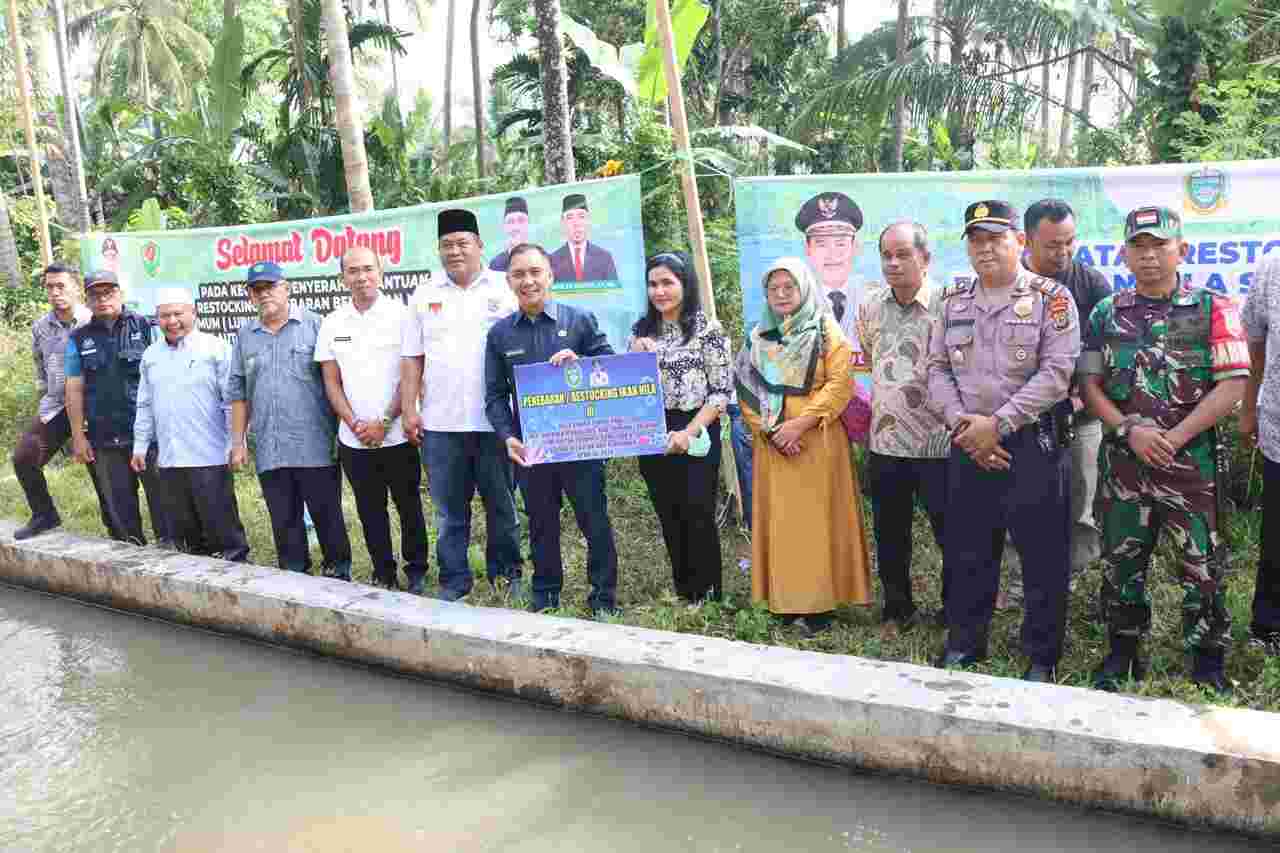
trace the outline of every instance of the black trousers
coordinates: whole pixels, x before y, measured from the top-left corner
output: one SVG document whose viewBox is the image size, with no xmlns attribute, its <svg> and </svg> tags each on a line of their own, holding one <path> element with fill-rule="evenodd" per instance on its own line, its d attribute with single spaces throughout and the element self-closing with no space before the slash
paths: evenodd
<svg viewBox="0 0 1280 853">
<path fill-rule="evenodd" d="M 707 598 L 718 599 L 721 593 L 722 568 L 720 539 L 715 520 L 716 489 L 721 457 L 721 438 L 719 425 L 715 424 L 709 431 L 712 450 L 703 458 L 685 455 L 639 456 L 639 469 L 646 483 L 651 501 L 659 520 L 672 571 L 673 583 L 676 593 L 685 600 L 696 602 Z M 692 420 L 696 412 L 666 410 L 666 426 L 669 431 L 684 429 Z"/>
<path fill-rule="evenodd" d="M 578 526 L 587 541 L 587 573 L 592 588 L 587 602 L 592 611 L 608 611 L 616 608 L 617 552 L 609 518 L 604 484 L 605 466 L 601 460 L 540 464 L 524 469 L 525 496 L 528 502 L 531 545 L 535 572 L 531 582 L 531 602 L 535 609 L 558 607 L 563 581 L 560 516 L 563 495 L 568 497 Z"/>
<path fill-rule="evenodd" d="M 232 474 L 227 465 L 212 466 L 160 468 L 159 475 L 167 501 L 166 507 L 170 522 L 174 544 L 185 552 L 203 555 L 219 555 L 223 559 L 236 562 L 246 562 L 250 551 L 240 518 Z"/>
<path fill-rule="evenodd" d="M 873 526 L 876 542 L 877 566 L 884 598 L 882 621 L 902 621 L 911 617 L 917 609 L 913 599 L 910 575 L 914 513 L 918 500 L 928 516 L 935 540 L 941 549 L 944 543 L 944 522 L 946 503 L 946 459 L 909 458 L 884 455 L 872 452 L 867 456 L 867 481 L 873 508 Z M 949 584 L 944 570 L 941 594 L 944 606 Z"/>
<path fill-rule="evenodd" d="M 142 474 L 135 473 L 130 466 L 132 455 L 132 447 L 94 448 L 95 461 L 87 465 L 98 496 L 102 520 L 111 539 L 141 545 L 146 545 L 142 522 L 138 490 L 139 482 L 145 494 L 154 532 L 159 542 L 171 542 L 173 538 L 165 509 L 167 501 L 156 467 L 157 447 L 153 445 L 147 455 L 147 466 Z"/>
<path fill-rule="evenodd" d="M 42 469 L 66 443 L 70 436 L 70 425 L 67 413 L 63 409 L 46 424 L 37 417 L 33 418 L 32 422 L 19 438 L 12 457 L 15 475 L 23 490 L 33 516 L 52 515 L 56 510 Z"/>
<path fill-rule="evenodd" d="M 417 448 L 407 442 L 391 447 L 355 449 L 339 443 L 339 460 L 354 494 L 359 517 L 375 574 L 379 579 L 396 580 L 397 562 L 392 548 L 390 522 L 388 511 L 388 493 L 395 505 L 401 523 L 401 552 L 409 583 L 425 576 L 428 566 L 428 535 L 420 493 L 421 470 Z"/>
<path fill-rule="evenodd" d="M 270 520 L 280 568 L 309 574 L 311 562 L 303 514 L 305 505 L 314 524 L 326 567 L 338 576 L 349 576 L 352 556 L 341 503 L 341 474 L 337 465 L 318 467 L 284 467 L 258 473 Z"/>
<path fill-rule="evenodd" d="M 945 607 L 948 630 L 948 650 L 969 653 L 984 652 L 998 589 L 1000 565 L 1006 534 L 1010 533 L 1022 562 L 1025 594 L 1021 640 L 1023 653 L 1034 663 L 1054 667 L 1062 652 L 1070 569 L 1070 454 L 1068 449 L 1042 450 L 1034 426 L 1021 428 L 1002 443 L 1012 456 L 1011 471 L 991 472 L 981 469 L 958 447 L 953 447 L 948 462 L 946 524 L 944 534 L 944 575 L 950 576 Z"/>
<path fill-rule="evenodd" d="M 1280 533 L 1269 533 L 1270 528 L 1280 532 L 1280 464 L 1264 457 L 1264 475 L 1263 516 L 1261 530 L 1261 543 L 1252 613 L 1251 631 L 1255 637 L 1280 633 Z"/>
</svg>

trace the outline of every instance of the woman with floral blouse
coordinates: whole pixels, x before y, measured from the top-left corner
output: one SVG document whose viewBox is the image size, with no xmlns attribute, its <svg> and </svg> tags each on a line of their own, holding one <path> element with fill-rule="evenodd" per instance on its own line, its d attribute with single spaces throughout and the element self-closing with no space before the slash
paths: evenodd
<svg viewBox="0 0 1280 853">
<path fill-rule="evenodd" d="M 682 252 L 665 252 L 652 256 L 646 263 L 648 310 L 632 329 L 631 352 L 656 352 L 665 405 L 668 440 L 666 455 L 640 457 L 639 465 L 660 523 L 672 569 L 674 588 L 680 597 L 691 602 L 719 598 L 721 590 L 721 564 L 720 541 L 715 519 L 715 492 L 721 457 L 720 416 L 730 401 L 732 381 L 728 341 L 719 323 L 709 320 L 701 308 L 697 276 L 689 256 Z M 706 438 L 710 439 L 710 450 L 701 456 L 689 454 L 692 441 L 695 450 Z"/>
</svg>

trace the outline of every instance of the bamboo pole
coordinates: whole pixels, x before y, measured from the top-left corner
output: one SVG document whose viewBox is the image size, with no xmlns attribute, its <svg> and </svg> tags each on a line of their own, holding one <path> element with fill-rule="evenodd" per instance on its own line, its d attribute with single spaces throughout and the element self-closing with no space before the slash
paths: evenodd
<svg viewBox="0 0 1280 853">
<path fill-rule="evenodd" d="M 681 175 L 685 202 L 691 251 L 699 279 L 703 309 L 711 321 L 717 318 L 699 196 L 682 88 L 677 63 L 670 11 L 667 0 L 654 0 L 656 28 L 660 36 L 663 62 L 668 91 L 671 121 L 676 149 L 685 156 L 686 163 Z"/>
<path fill-rule="evenodd" d="M 8 0 L 8 24 L 10 32 L 11 48 L 15 58 L 17 86 L 19 95 L 21 117 L 24 127 L 32 168 L 32 181 L 37 203 L 38 226 L 37 230 L 41 248 L 43 266 L 48 266 L 53 260 L 40 164 L 39 152 L 37 148 L 28 81 L 27 62 L 19 28 L 17 0 Z"/>
<path fill-rule="evenodd" d="M 694 162 L 690 141 L 687 118 L 676 54 L 673 30 L 668 0 L 654 0 L 656 28 L 660 37 L 664 70 L 668 89 L 668 104 L 675 145 L 686 161 L 681 177 L 686 209 L 690 247 L 698 277 L 702 307 L 708 319 L 715 321 L 717 314 Z M 722 444 L 721 476 L 728 494 L 732 495 L 738 511 L 739 519 L 743 517 L 742 497 L 738 487 L 732 443 L 727 441 Z"/>
</svg>

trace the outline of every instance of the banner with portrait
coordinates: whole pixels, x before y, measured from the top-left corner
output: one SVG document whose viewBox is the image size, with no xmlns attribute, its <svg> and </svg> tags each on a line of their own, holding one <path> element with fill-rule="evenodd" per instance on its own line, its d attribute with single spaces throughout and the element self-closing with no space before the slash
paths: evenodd
<svg viewBox="0 0 1280 853">
<path fill-rule="evenodd" d="M 263 259 L 281 264 L 290 282 L 291 299 L 323 315 L 349 300 L 339 269 L 340 257 L 351 246 L 369 247 L 380 257 L 384 271 L 384 293 L 406 301 L 418 285 L 445 275 L 438 253 L 437 214 L 448 207 L 469 209 L 478 218 L 486 267 L 505 272 L 506 249 L 518 242 L 539 242 L 552 256 L 554 299 L 595 312 L 613 347 L 621 349 L 633 323 L 646 309 L 640 176 L 625 176 L 360 214 L 247 226 L 176 231 L 91 234 L 82 240 L 82 268 L 115 270 L 123 283 L 126 306 L 143 313 L 153 313 L 156 292 L 163 287 L 186 287 L 195 295 L 199 329 L 231 337 L 247 317 L 255 316 L 244 285 L 247 269 Z"/>
<path fill-rule="evenodd" d="M 935 172 L 750 178 L 735 180 L 737 219 L 744 318 L 748 328 L 759 320 L 764 303 L 762 276 L 770 264 L 782 255 L 807 258 L 831 303 L 843 309 L 845 330 L 852 329 L 850 314 L 864 293 L 881 282 L 877 238 L 886 225 L 909 218 L 927 226 L 932 257 L 930 276 L 935 283 L 948 284 L 973 277 L 962 232 L 963 211 L 972 201 L 1003 198 L 1023 210 L 1032 202 L 1047 197 L 1063 199 L 1074 208 L 1078 240 L 1075 258 L 1102 271 L 1115 288 L 1132 287 L 1133 279 L 1121 256 L 1123 222 L 1130 209 L 1161 204 L 1181 213 L 1190 250 L 1181 268 L 1188 282 L 1239 298 L 1247 290 L 1259 259 L 1280 249 L 1280 160 L 1221 163 L 1015 171 Z"/>
</svg>

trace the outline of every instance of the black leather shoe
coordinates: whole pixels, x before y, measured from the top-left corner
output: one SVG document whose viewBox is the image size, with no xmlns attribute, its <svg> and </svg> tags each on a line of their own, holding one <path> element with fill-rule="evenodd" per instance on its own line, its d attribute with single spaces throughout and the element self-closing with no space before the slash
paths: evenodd
<svg viewBox="0 0 1280 853">
<path fill-rule="evenodd" d="M 15 531 L 14 536 L 15 542 L 31 538 L 45 532 L 55 529 L 61 525 L 61 520 L 56 511 L 52 513 L 45 513 L 33 516 L 29 523 Z"/>
<path fill-rule="evenodd" d="M 1228 695 L 1233 692 L 1233 687 L 1225 675 L 1225 655 L 1220 652 L 1198 653 L 1194 655 L 1192 676 L 1191 680 L 1198 686 L 1208 687 L 1221 694 Z"/>
<path fill-rule="evenodd" d="M 1022 676 L 1022 680 L 1033 683 L 1042 683 L 1051 684 L 1056 683 L 1055 667 L 1032 663 Z"/>
<path fill-rule="evenodd" d="M 982 662 L 986 657 L 985 653 L 967 652 L 948 650 L 936 661 L 935 666 L 942 669 L 968 667 Z"/>
</svg>

